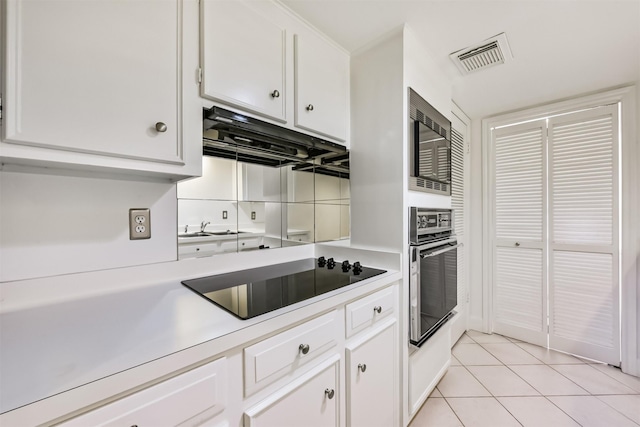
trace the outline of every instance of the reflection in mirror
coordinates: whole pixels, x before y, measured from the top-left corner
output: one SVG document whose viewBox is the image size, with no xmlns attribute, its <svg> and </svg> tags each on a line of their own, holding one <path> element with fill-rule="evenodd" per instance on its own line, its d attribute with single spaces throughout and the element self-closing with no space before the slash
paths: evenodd
<svg viewBox="0 0 640 427">
<path fill-rule="evenodd" d="M 350 207 L 349 172 L 349 155 L 345 154 L 323 157 L 321 166 L 316 166 L 314 175 L 315 211 L 315 232 L 314 241 L 319 242 L 347 239 L 350 237 Z"/>
<path fill-rule="evenodd" d="M 284 199 L 286 203 L 283 213 L 283 223 L 286 227 L 286 235 L 283 236 L 285 245 L 289 246 L 313 242 L 313 232 L 315 222 L 313 204 L 315 199 L 314 190 L 314 182 L 313 165 L 304 163 L 287 166 L 284 170 L 286 178 L 284 182 L 286 186 L 286 191 L 283 191 Z"/>
<path fill-rule="evenodd" d="M 179 182 L 177 186 L 178 206 L 178 258 L 202 257 L 227 252 L 238 252 L 238 230 L 239 216 L 236 178 L 238 165 L 235 159 L 203 156 L 203 173 L 201 177 Z"/>
<path fill-rule="evenodd" d="M 178 248 L 179 258 L 201 257 L 222 253 L 264 249 L 349 238 L 349 197 L 348 154 L 330 155 L 311 163 L 288 160 L 279 162 L 270 161 L 269 165 L 252 163 L 232 158 L 225 152 L 225 158 L 207 155 L 203 156 L 203 176 L 178 183 Z"/>
<path fill-rule="evenodd" d="M 243 162 L 238 162 L 237 178 L 239 193 L 238 197 L 240 210 L 238 226 L 240 232 L 238 238 L 238 251 L 256 249 L 278 248 L 282 246 L 281 207 L 281 168 Z"/>
</svg>

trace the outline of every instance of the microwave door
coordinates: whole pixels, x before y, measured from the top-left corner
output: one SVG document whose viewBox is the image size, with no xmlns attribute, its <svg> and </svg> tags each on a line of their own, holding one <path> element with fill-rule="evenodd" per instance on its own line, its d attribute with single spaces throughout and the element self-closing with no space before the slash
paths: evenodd
<svg viewBox="0 0 640 427">
<path fill-rule="evenodd" d="M 417 120 L 414 124 L 414 151 L 415 155 L 414 170 L 414 176 L 418 176 L 433 179 L 439 179 L 443 177 L 442 172 L 438 173 L 439 169 L 446 170 L 446 162 L 448 159 L 446 152 L 448 142 L 444 137 Z"/>
</svg>

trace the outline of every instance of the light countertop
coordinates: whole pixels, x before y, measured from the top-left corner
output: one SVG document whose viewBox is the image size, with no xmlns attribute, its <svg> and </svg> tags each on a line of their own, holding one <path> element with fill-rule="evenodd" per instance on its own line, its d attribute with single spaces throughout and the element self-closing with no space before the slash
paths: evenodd
<svg viewBox="0 0 640 427">
<path fill-rule="evenodd" d="M 129 288 L 125 287 L 109 292 L 68 299 L 60 298 L 50 303 L 0 312 L 0 413 L 19 407 L 198 345 L 314 303 L 377 280 L 398 280 L 400 274 L 391 270 L 384 274 L 278 310 L 255 318 L 243 321 L 224 311 L 182 285 L 179 279 L 161 281 L 151 286 Z"/>
</svg>

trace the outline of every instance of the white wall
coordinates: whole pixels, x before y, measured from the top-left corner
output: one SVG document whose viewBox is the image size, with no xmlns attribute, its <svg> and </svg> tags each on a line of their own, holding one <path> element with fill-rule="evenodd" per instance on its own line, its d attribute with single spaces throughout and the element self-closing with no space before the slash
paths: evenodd
<svg viewBox="0 0 640 427">
<path fill-rule="evenodd" d="M 176 223 L 176 185 L 168 182 L 116 179 L 89 173 L 72 173 L 41 168 L 5 167 L 0 172 L 0 282 L 153 263 L 177 260 Z M 151 240 L 129 240 L 128 212 L 129 208 L 151 208 Z"/>
<path fill-rule="evenodd" d="M 637 286 L 636 295 L 636 326 L 637 330 L 636 349 L 637 353 L 636 368 L 636 375 L 640 377 L 640 226 L 637 226 L 636 235 L 636 282 Z M 639 78 L 636 84 L 636 89 L 637 93 L 636 100 L 636 109 L 638 117 L 636 123 L 636 156 L 637 158 L 636 165 L 640 165 L 640 69 L 639 71 Z M 637 224 L 640 224 L 640 171 L 636 170 L 636 209 L 635 211 L 638 216 Z"/>
<path fill-rule="evenodd" d="M 404 213 L 403 204 L 404 120 L 406 107 L 403 85 L 403 60 L 402 33 L 400 29 L 370 49 L 353 55 L 351 65 L 352 76 L 351 91 L 351 158 L 350 162 L 351 200 L 351 241 L 354 246 L 401 252 L 406 239 L 403 230 Z"/>
</svg>

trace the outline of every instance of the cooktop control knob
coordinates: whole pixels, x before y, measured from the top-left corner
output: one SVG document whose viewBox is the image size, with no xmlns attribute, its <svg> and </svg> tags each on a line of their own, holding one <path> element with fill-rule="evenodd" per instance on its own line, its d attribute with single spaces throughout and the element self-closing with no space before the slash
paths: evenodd
<svg viewBox="0 0 640 427">
<path fill-rule="evenodd" d="M 318 261 L 318 267 L 323 267 L 325 266 L 327 261 L 326 260 L 324 256 L 320 256 L 322 257 L 319 257 L 317 261 Z"/>
<path fill-rule="evenodd" d="M 362 268 L 360 262 L 354 262 L 353 267 L 353 271 L 354 275 L 358 275 L 362 272 Z"/>
<path fill-rule="evenodd" d="M 329 269 L 333 269 L 335 267 L 336 263 L 334 259 L 333 258 L 329 258 L 327 261 L 327 268 Z"/>
<path fill-rule="evenodd" d="M 351 269 L 351 265 L 348 260 L 344 260 L 342 263 L 342 270 L 343 272 L 347 272 Z"/>
</svg>

